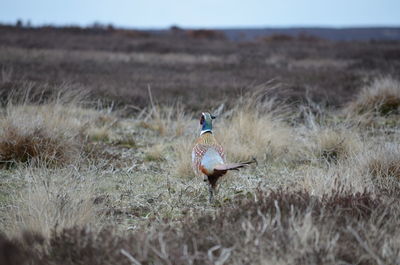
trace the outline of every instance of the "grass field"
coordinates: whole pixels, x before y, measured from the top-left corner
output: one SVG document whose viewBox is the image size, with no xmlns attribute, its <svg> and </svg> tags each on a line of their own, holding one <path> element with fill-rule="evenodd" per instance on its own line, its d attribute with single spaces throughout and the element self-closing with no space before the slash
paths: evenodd
<svg viewBox="0 0 400 265">
<path fill-rule="evenodd" d="M 16 29 L 4 29 L 0 40 L 1 96 L 0 127 L 0 264 L 361 264 L 400 264 L 400 58 L 399 43 L 362 42 L 337 43 L 319 40 L 314 42 L 263 40 L 251 43 L 235 43 L 224 40 L 176 40 L 176 36 L 163 37 L 104 35 L 86 36 L 68 32 L 20 32 Z M 195 176 L 191 167 L 191 149 L 200 129 L 198 120 L 203 109 L 219 116 L 214 123 L 215 136 L 225 148 L 227 159 L 232 162 L 245 161 L 255 156 L 257 164 L 227 175 L 220 181 L 215 203 L 208 203 L 208 191 L 202 177 Z M 56 48 L 49 45 L 60 40 L 65 40 Z M 95 43 L 106 38 L 108 45 Z M 58 36 L 52 43 L 51 34 Z"/>
</svg>

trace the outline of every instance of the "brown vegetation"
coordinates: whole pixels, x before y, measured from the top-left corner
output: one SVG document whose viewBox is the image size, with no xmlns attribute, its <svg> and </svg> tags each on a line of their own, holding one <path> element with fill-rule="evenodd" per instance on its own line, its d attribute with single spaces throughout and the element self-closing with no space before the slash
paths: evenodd
<svg viewBox="0 0 400 265">
<path fill-rule="evenodd" d="M 70 163 L 80 155 L 80 149 L 79 145 L 82 143 L 81 128 L 75 126 L 71 120 L 65 119 L 64 114 L 65 109 L 55 105 L 49 105 L 38 108 L 27 105 L 22 106 L 8 106 L 5 111 L 5 116 L 1 117 L 0 144 L 0 159 L 2 164 L 10 165 L 14 163 L 25 162 L 38 162 L 47 164 Z"/>
<path fill-rule="evenodd" d="M 363 88 L 358 95 L 356 100 L 350 103 L 348 109 L 351 113 L 358 114 L 363 114 L 368 113 L 378 115 L 400 114 L 400 82 L 390 77 L 380 78 L 376 79 L 368 86 Z"/>
<path fill-rule="evenodd" d="M 216 39 L 225 39 L 224 34 L 221 32 L 214 30 L 198 29 L 200 30 L 191 30 L 187 31 L 187 35 L 192 38 L 199 39 L 211 39 L 209 40 Z"/>
<path fill-rule="evenodd" d="M 0 169 L 0 264 L 288 264 L 400 264 L 400 209 L 398 205 L 400 190 L 400 122 L 397 103 L 399 75 L 398 45 L 394 43 L 343 43 L 293 40 L 246 43 L 235 43 L 224 40 L 194 39 L 176 34 L 131 37 L 116 33 L 114 28 L 97 29 L 102 33 L 84 34 L 62 30 L 0 28 L 0 87 L 1 91 L 0 122 L 0 158 L 7 166 Z M 199 109 L 215 114 L 214 134 L 224 147 L 228 162 L 240 162 L 254 157 L 258 163 L 238 172 L 232 172 L 222 178 L 213 204 L 208 203 L 207 188 L 202 179 L 195 177 L 191 168 L 191 147 L 199 132 L 198 123 Z M 90 95 L 84 98 L 78 90 Z"/>
<path fill-rule="evenodd" d="M 200 111 L 212 104 L 219 104 L 238 95 L 242 91 L 252 90 L 255 84 L 264 83 L 272 79 L 277 79 L 285 86 L 292 101 L 303 102 L 306 94 L 315 101 L 335 106 L 341 105 L 351 99 L 371 76 L 382 75 L 391 75 L 395 79 L 400 77 L 398 58 L 399 46 L 396 42 L 345 42 L 341 43 L 325 41 L 284 41 L 241 43 L 220 39 L 204 39 L 188 38 L 184 35 L 162 34 L 133 38 L 107 30 L 102 31 L 102 34 L 84 34 L 54 29 L 47 31 L 43 29 L 22 29 L 6 27 L 0 27 L 0 69 L 12 72 L 11 84 L 23 79 L 41 86 L 49 82 L 57 85 L 68 81 L 92 91 L 95 96 L 118 103 L 117 106 L 125 107 L 127 112 L 134 112 L 139 107 L 146 107 L 149 102 L 147 87 L 151 85 L 153 96 L 163 104 L 171 104 L 178 99 L 184 101 L 190 110 Z M 309 68 L 292 66 L 305 60 L 312 60 L 318 67 Z"/>
<path fill-rule="evenodd" d="M 279 190 L 266 193 L 258 191 L 255 196 L 257 200 L 242 198 L 221 209 L 213 216 L 206 213 L 197 213 L 194 217 L 186 218 L 178 228 L 162 225 L 150 231 L 142 230 L 124 236 L 118 235 L 108 228 L 98 233 L 87 229 L 74 228 L 53 233 L 48 244 L 44 244 L 43 238 L 27 234 L 18 246 L 3 238 L 3 244 L 8 244 L 11 250 L 5 258 L 16 260 L 29 257 L 33 264 L 107 264 L 111 263 L 126 264 L 195 264 L 223 264 L 229 261 L 230 264 L 260 264 L 267 262 L 284 264 L 311 263 L 336 264 L 340 263 L 377 264 L 395 264 L 398 260 L 398 245 L 388 240 L 388 232 L 398 223 L 399 217 L 395 206 L 386 203 L 367 192 L 352 194 L 343 193 L 338 189 L 331 195 L 320 198 L 312 196 L 304 191 L 291 192 L 286 190 Z M 379 227 L 379 231 L 375 230 L 365 231 L 366 227 L 370 228 Z"/>
</svg>

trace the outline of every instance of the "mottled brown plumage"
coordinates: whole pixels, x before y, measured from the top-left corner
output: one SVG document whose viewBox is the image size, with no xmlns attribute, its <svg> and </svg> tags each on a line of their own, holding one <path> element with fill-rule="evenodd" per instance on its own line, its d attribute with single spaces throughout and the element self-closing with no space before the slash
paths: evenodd
<svg viewBox="0 0 400 265">
<path fill-rule="evenodd" d="M 207 170 L 201 163 L 202 159 L 207 152 L 211 149 L 215 150 L 215 153 L 218 154 L 223 162 L 225 161 L 225 157 L 223 149 L 221 145 L 217 142 L 215 138 L 211 132 L 207 132 L 205 133 L 204 133 L 197 139 L 195 144 L 193 148 L 193 168 L 197 175 L 201 175 L 202 173 L 208 176 L 212 174 L 212 172 L 207 171 Z"/>
</svg>

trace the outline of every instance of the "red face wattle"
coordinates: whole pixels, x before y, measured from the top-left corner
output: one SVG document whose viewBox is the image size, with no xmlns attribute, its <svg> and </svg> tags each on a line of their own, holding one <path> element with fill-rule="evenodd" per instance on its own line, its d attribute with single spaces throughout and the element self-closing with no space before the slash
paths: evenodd
<svg viewBox="0 0 400 265">
<path fill-rule="evenodd" d="M 202 126 L 205 120 L 203 114 L 200 119 L 200 123 Z"/>
</svg>

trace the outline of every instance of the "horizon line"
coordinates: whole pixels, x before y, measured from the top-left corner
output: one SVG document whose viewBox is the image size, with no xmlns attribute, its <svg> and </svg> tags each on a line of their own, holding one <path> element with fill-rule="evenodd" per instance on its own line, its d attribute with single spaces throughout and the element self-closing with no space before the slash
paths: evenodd
<svg viewBox="0 0 400 265">
<path fill-rule="evenodd" d="M 18 19 L 14 22 L 0 21 L 0 25 L 5 26 L 16 26 L 17 22 L 21 21 L 24 26 L 28 24 L 33 28 L 48 27 L 76 27 L 87 28 L 92 27 L 97 24 L 103 26 L 107 26 L 111 25 L 115 28 L 126 29 L 153 30 L 167 30 L 173 27 L 177 27 L 183 29 L 203 29 L 224 30 L 228 30 L 265 29 L 353 29 L 358 28 L 356 29 L 387 28 L 400 28 L 400 24 L 397 25 L 393 24 L 345 24 L 341 25 L 319 24 L 303 24 L 295 25 L 297 24 L 279 25 L 251 25 L 246 26 L 244 25 L 210 26 L 188 25 L 180 25 L 176 23 L 173 23 L 169 25 L 161 26 L 143 26 L 123 25 L 106 22 L 94 21 L 90 23 L 33 23 L 28 19 L 24 20 L 22 19 Z"/>
</svg>

